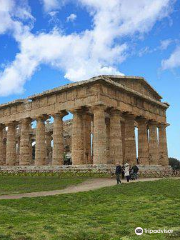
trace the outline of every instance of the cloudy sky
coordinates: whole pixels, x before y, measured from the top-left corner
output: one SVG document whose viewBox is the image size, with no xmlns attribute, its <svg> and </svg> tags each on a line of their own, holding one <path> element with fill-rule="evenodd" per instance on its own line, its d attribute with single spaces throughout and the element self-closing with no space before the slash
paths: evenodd
<svg viewBox="0 0 180 240">
<path fill-rule="evenodd" d="M 0 0 L 0 103 L 2 103 L 23 97 L 72 82 L 84 80 L 96 75 L 105 74 L 117 74 L 142 76 L 164 97 L 164 101 L 169 102 L 171 106 L 167 113 L 168 121 L 171 125 L 168 129 L 168 141 L 169 155 L 180 159 L 180 0 L 103 0 L 7 0 Z"/>
</svg>

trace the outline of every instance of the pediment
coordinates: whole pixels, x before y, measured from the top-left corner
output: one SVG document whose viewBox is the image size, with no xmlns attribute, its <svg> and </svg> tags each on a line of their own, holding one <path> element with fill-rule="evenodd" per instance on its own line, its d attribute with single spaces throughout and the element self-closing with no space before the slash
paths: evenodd
<svg viewBox="0 0 180 240">
<path fill-rule="evenodd" d="M 111 79 L 109 80 L 111 80 L 137 92 L 142 94 L 153 99 L 160 101 L 162 98 L 156 91 L 144 78 L 140 77 L 136 77 L 120 76 L 108 76 L 110 75 L 104 77 Z"/>
</svg>

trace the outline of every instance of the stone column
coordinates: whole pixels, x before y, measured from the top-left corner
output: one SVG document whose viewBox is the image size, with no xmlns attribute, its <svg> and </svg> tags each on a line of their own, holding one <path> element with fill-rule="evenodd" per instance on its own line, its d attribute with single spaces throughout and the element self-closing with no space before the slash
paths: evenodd
<svg viewBox="0 0 180 240">
<path fill-rule="evenodd" d="M 136 155 L 136 146 L 135 133 L 134 120 L 134 116 L 132 115 L 126 115 L 125 118 L 125 163 L 129 163 L 131 165 L 137 164 Z"/>
<path fill-rule="evenodd" d="M 20 159 L 20 137 L 17 138 L 16 147 L 16 165 L 19 165 Z"/>
<path fill-rule="evenodd" d="M 91 153 L 91 161 L 93 164 L 94 154 L 94 116 L 92 119 L 91 126 L 92 140 Z"/>
<path fill-rule="evenodd" d="M 20 142 L 20 154 L 19 165 L 29 165 L 31 164 L 30 151 L 29 147 L 30 143 L 30 126 L 31 120 L 30 118 L 26 118 L 21 120 L 21 125 Z"/>
<path fill-rule="evenodd" d="M 36 139 L 35 156 L 35 165 L 38 166 L 45 165 L 46 163 L 46 153 L 45 136 L 45 121 L 46 119 L 42 116 L 37 118 L 36 135 Z"/>
<path fill-rule="evenodd" d="M 3 133 L 3 160 L 6 165 L 6 147 L 7 137 L 7 133 L 6 128 L 4 128 Z"/>
<path fill-rule="evenodd" d="M 84 163 L 84 151 L 83 134 L 83 120 L 82 111 L 80 110 L 76 110 L 74 111 L 73 112 L 73 117 L 72 134 L 72 164 L 75 165 L 80 165 Z"/>
<path fill-rule="evenodd" d="M 159 165 L 161 165 L 165 166 L 169 165 L 168 155 L 167 144 L 166 129 L 167 125 L 166 124 L 162 124 L 160 125 L 159 126 Z"/>
<path fill-rule="evenodd" d="M 86 113 L 84 113 L 83 118 L 83 128 L 84 134 L 83 132 L 84 137 L 83 135 L 84 141 L 83 141 L 84 143 L 84 164 L 91 164 L 91 116 Z"/>
<path fill-rule="evenodd" d="M 109 164 L 113 164 L 113 161 L 111 157 L 110 156 L 110 118 L 106 118 L 105 120 L 106 126 L 106 149 L 107 163 Z"/>
<path fill-rule="evenodd" d="M 100 106 L 96 106 L 93 108 L 94 116 L 94 139 L 93 143 L 94 151 L 94 158 L 93 163 L 96 164 L 107 164 L 106 145 L 106 133 L 105 114 L 105 106 L 104 106 L 98 105 Z"/>
<path fill-rule="evenodd" d="M 4 129 L 4 125 L 2 124 L 0 124 L 0 165 L 4 165 L 5 164 L 4 153 L 4 144 L 3 139 L 4 135 L 3 137 L 4 133 L 3 135 Z"/>
<path fill-rule="evenodd" d="M 122 142 L 122 146 L 123 160 L 123 166 L 125 163 L 125 122 L 123 121 L 121 121 L 121 130 Z"/>
<path fill-rule="evenodd" d="M 33 160 L 33 153 L 32 140 L 32 135 L 30 135 L 29 144 L 29 151 L 30 161 L 30 165 L 33 165 L 34 161 Z"/>
<path fill-rule="evenodd" d="M 45 135 L 46 143 L 46 151 L 47 157 L 46 155 L 47 160 L 46 158 L 46 163 L 48 164 L 52 163 L 52 159 L 51 154 L 52 151 L 51 142 L 52 139 L 51 134 L 50 132 L 46 132 L 46 137 Z"/>
<path fill-rule="evenodd" d="M 147 124 L 147 120 L 143 118 L 139 118 L 141 119 L 137 119 L 138 125 L 138 163 L 142 165 L 149 165 L 149 152 L 148 135 Z"/>
<path fill-rule="evenodd" d="M 6 151 L 6 164 L 11 166 L 16 165 L 16 136 L 15 138 L 16 134 L 16 124 L 13 122 L 12 122 L 7 125 L 8 128 L 7 133 Z"/>
<path fill-rule="evenodd" d="M 63 113 L 58 113 L 53 116 L 54 117 L 53 130 L 53 154 L 52 165 L 63 165 L 64 163 L 63 154 L 64 156 L 64 152 L 63 135 L 63 122 L 62 118 L 66 115 Z"/>
<path fill-rule="evenodd" d="M 122 144 L 121 128 L 120 113 L 118 110 L 114 110 L 111 112 L 110 121 L 110 157 L 112 161 L 113 164 L 120 162 L 121 165 L 123 162 Z"/>
<path fill-rule="evenodd" d="M 157 123 L 155 122 L 150 122 L 149 125 L 149 164 L 152 165 L 158 165 L 159 157 L 158 143 L 157 132 Z"/>
<path fill-rule="evenodd" d="M 3 161 L 5 165 L 6 163 L 6 139 L 4 139 L 3 142 Z"/>
</svg>

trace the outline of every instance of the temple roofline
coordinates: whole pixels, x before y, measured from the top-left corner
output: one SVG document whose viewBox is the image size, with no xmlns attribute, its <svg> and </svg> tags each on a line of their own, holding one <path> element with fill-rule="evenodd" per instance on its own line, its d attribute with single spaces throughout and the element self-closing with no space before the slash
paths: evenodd
<svg viewBox="0 0 180 240">
<path fill-rule="evenodd" d="M 162 96 L 148 83 L 144 77 L 136 76 L 128 76 L 112 75 L 101 75 L 97 77 L 103 77 L 113 79 L 127 79 L 132 80 L 136 79 L 134 80 L 139 80 L 147 85 L 149 89 L 151 89 L 156 95 L 159 99 L 162 99 Z"/>
<path fill-rule="evenodd" d="M 143 77 L 118 76 L 114 75 L 101 75 L 91 78 L 91 79 L 73 83 L 67 84 L 66 85 L 51 89 L 51 90 L 44 91 L 41 93 L 30 96 L 28 98 L 22 99 L 17 100 L 3 104 L 0 105 L 0 109 L 7 107 L 9 104 L 9 106 L 16 105 L 23 103 L 29 102 L 33 100 L 34 99 L 41 98 L 41 97 L 53 95 L 53 94 L 66 91 L 70 89 L 72 89 L 95 83 L 101 82 L 109 84 L 112 86 L 118 87 L 118 88 L 131 93 L 142 98 L 155 103 L 156 104 L 160 105 L 165 108 L 167 109 L 169 106 L 169 104 L 161 102 L 160 100 L 155 100 L 132 89 L 127 87 L 122 84 L 118 83 L 110 78 L 114 77 L 112 78 L 118 78 L 116 77 L 122 78 L 141 79 L 146 83 L 157 93 L 144 79 Z M 158 95 L 159 97 L 161 96 L 159 95 Z"/>
</svg>

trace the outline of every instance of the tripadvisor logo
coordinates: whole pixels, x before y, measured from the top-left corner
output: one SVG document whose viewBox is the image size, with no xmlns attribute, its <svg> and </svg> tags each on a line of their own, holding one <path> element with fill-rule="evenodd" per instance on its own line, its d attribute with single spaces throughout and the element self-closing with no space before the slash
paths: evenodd
<svg viewBox="0 0 180 240">
<path fill-rule="evenodd" d="M 141 227 L 137 227 L 135 230 L 136 235 L 142 235 L 143 233 L 143 229 Z"/>
</svg>

